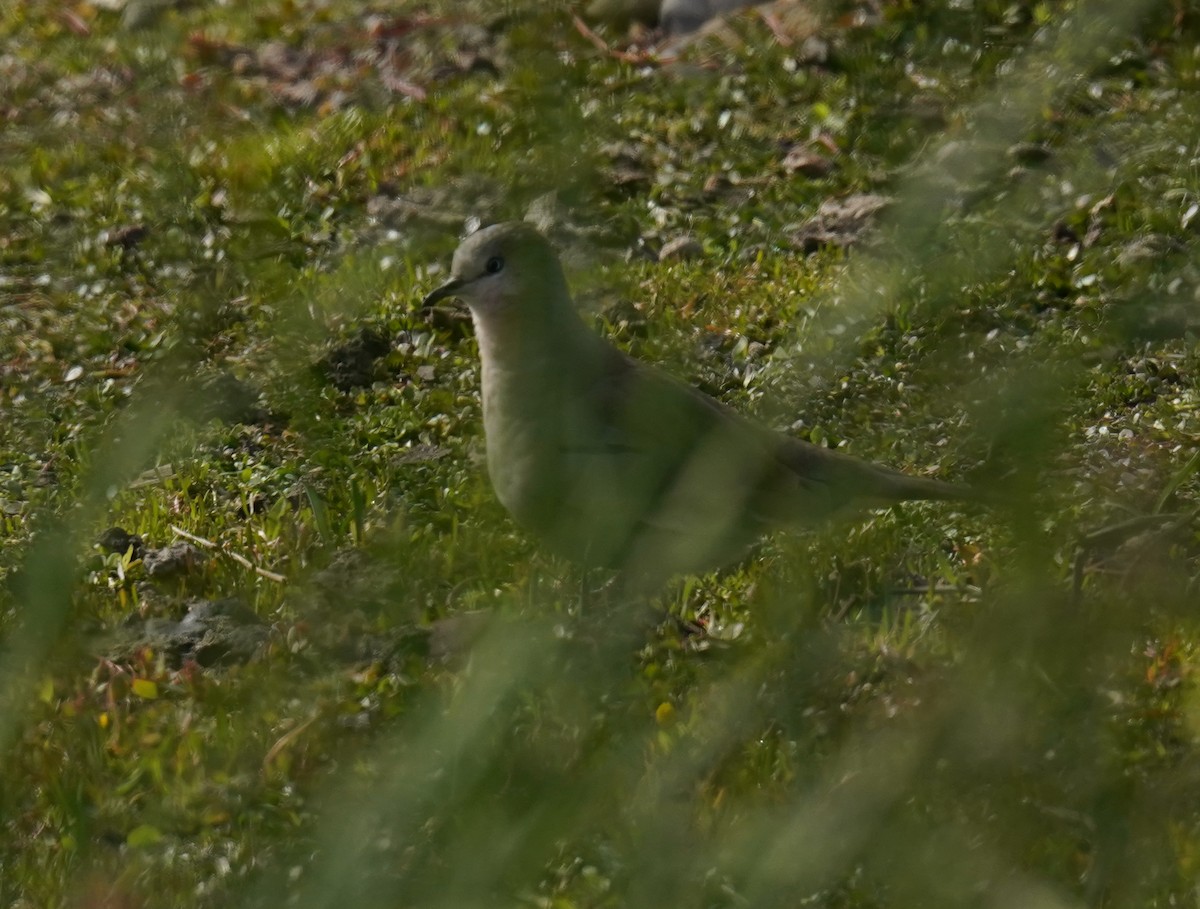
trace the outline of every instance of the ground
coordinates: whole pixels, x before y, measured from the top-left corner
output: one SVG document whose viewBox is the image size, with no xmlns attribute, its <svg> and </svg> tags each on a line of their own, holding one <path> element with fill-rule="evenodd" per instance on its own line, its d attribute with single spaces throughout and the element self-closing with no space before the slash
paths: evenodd
<svg viewBox="0 0 1200 909">
<path fill-rule="evenodd" d="M 1198 529 L 1200 20 L 1192 3 L 772 3 L 675 43 L 585 22 L 557 4 L 214 3 L 80 0 L 0 8 L 0 633 L 0 904 L 23 907 L 360 905 L 709 906 L 1165 906 L 1191 903 L 1200 871 Z M 910 505 L 765 538 L 744 560 L 712 576 L 677 579 L 652 605 L 623 602 L 620 583 L 541 553 L 493 500 L 483 468 L 476 350 L 462 312 L 418 308 L 471 222 L 533 218 L 560 245 L 580 307 L 613 341 L 779 429 L 895 467 L 988 489 L 994 506 Z"/>
</svg>

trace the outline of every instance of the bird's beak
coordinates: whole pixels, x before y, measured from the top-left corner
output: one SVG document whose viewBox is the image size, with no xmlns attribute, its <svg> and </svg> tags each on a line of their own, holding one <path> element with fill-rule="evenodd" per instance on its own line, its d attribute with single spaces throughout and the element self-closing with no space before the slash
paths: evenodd
<svg viewBox="0 0 1200 909">
<path fill-rule="evenodd" d="M 426 296 L 422 302 L 421 309 L 430 309 L 436 303 L 445 298 L 454 296 L 460 288 L 466 284 L 467 282 L 460 278 L 451 278 Z"/>
</svg>

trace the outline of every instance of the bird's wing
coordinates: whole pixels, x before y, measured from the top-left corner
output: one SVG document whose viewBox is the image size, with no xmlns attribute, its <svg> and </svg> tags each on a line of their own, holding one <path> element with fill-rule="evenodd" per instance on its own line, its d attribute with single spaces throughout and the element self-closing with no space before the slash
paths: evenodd
<svg viewBox="0 0 1200 909">
<path fill-rule="evenodd" d="M 606 347 L 604 366 L 576 394 L 577 406 L 569 408 L 575 426 L 563 436 L 563 453 L 571 464 L 582 514 L 611 516 L 611 525 L 601 536 L 621 543 L 612 549 L 620 563 L 657 560 L 681 570 L 715 565 L 737 556 L 754 538 L 771 527 L 818 522 L 850 503 L 886 503 L 903 499 L 962 497 L 956 487 L 895 472 L 780 434 L 739 414 L 714 399 L 660 371 Z"/>
<path fill-rule="evenodd" d="M 588 428 L 573 434 L 582 444 L 567 443 L 569 457 L 589 465 L 580 475 L 604 478 L 603 489 L 617 490 L 629 522 L 631 540 L 640 540 L 647 550 L 661 553 L 669 548 L 668 562 L 687 563 L 692 552 L 696 564 L 714 564 L 733 556 L 763 528 L 749 514 L 751 504 L 773 461 L 774 435 L 702 393 L 653 368 L 610 349 L 592 384 L 580 391 L 582 421 Z"/>
<path fill-rule="evenodd" d="M 881 504 L 914 499 L 971 499 L 974 493 L 970 489 L 926 478 L 914 477 L 779 433 L 747 418 L 718 401 L 660 371 L 613 351 L 601 390 L 592 396 L 599 409 L 598 418 L 612 452 L 621 452 L 660 477 L 659 491 L 677 483 L 680 475 L 693 477 L 688 494 L 701 499 L 706 494 L 745 502 L 745 519 L 757 525 L 774 525 L 819 520 L 849 504 Z"/>
<path fill-rule="evenodd" d="M 778 451 L 779 463 L 786 472 L 807 479 L 810 485 L 817 484 L 827 489 L 837 498 L 882 503 L 920 499 L 960 500 L 974 498 L 974 492 L 968 488 L 937 480 L 912 476 L 890 468 L 860 460 L 843 453 L 819 447 L 794 438 L 780 435 Z"/>
</svg>

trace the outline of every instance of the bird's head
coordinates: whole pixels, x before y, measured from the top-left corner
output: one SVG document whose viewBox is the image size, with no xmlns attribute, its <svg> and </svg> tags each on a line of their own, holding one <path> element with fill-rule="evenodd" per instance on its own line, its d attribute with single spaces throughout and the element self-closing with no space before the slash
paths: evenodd
<svg viewBox="0 0 1200 909">
<path fill-rule="evenodd" d="M 505 222 L 481 229 L 465 239 L 454 253 L 450 278 L 426 297 L 421 305 L 427 308 L 443 298 L 457 297 L 463 300 L 477 317 L 518 305 L 523 308 L 543 306 L 567 298 L 565 280 L 555 252 L 546 239 L 530 225 L 523 222 Z"/>
</svg>

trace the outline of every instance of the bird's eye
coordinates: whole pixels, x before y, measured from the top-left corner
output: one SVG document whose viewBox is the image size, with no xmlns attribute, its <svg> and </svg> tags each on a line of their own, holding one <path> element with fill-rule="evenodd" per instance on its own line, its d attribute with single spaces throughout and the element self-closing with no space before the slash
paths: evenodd
<svg viewBox="0 0 1200 909">
<path fill-rule="evenodd" d="M 504 261 L 502 257 L 494 256 L 487 260 L 485 267 L 485 271 L 489 274 L 495 274 L 500 272 L 504 266 Z"/>
</svg>

